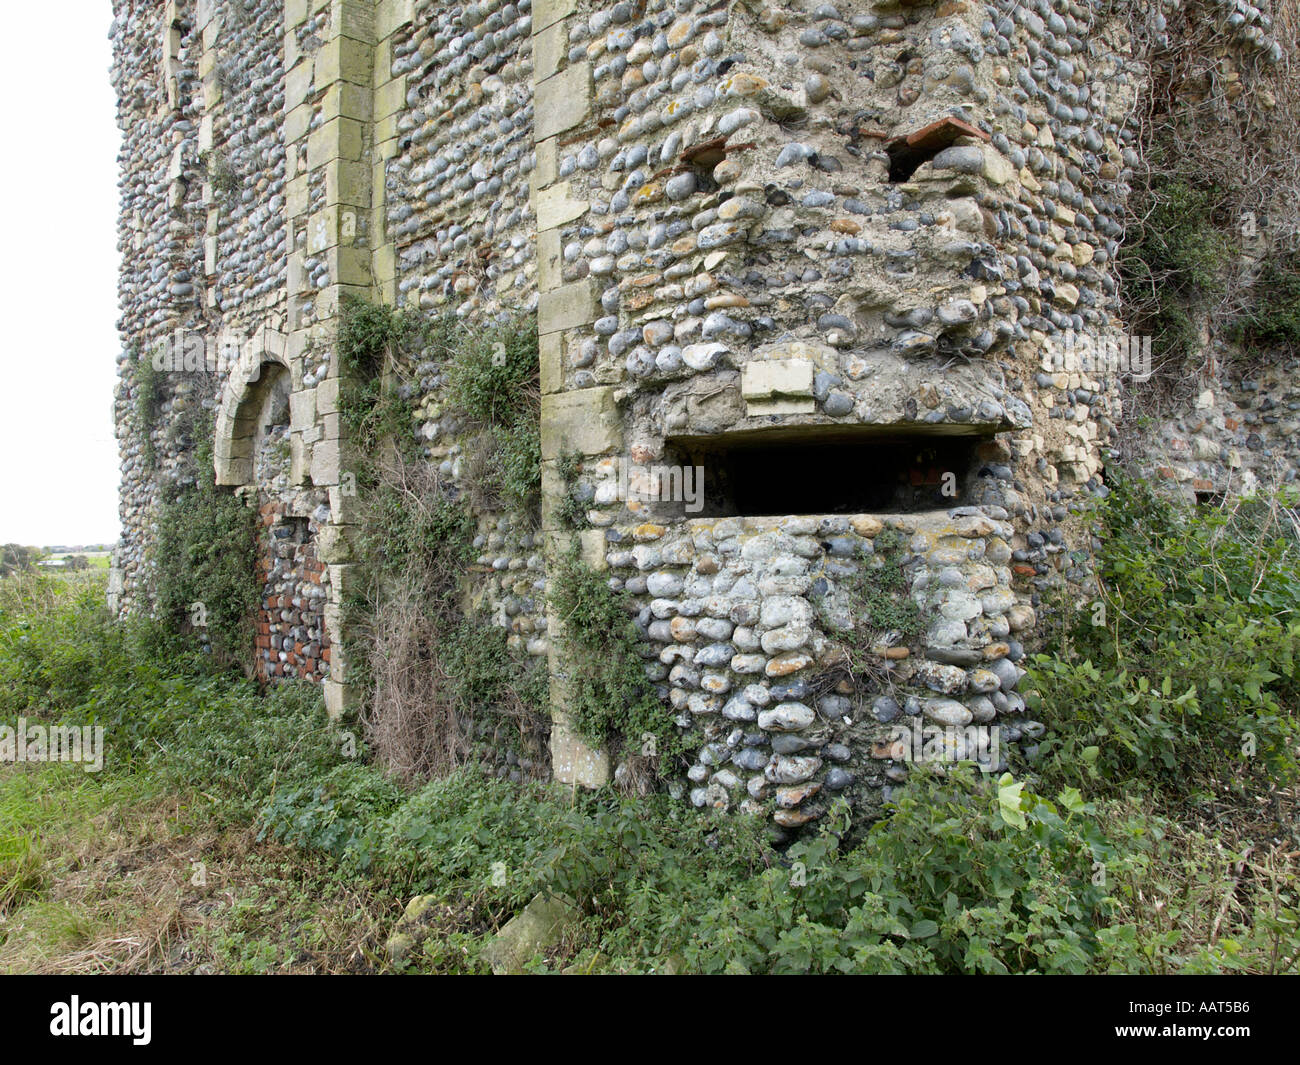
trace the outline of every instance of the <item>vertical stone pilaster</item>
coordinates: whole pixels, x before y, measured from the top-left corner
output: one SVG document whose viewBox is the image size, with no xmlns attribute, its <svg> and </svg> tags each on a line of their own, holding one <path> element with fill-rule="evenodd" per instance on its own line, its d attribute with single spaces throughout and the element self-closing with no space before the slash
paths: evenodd
<svg viewBox="0 0 1300 1065">
<path fill-rule="evenodd" d="M 542 401 L 541 419 L 543 476 L 542 519 L 548 557 L 553 561 L 570 547 L 573 534 L 558 526 L 553 503 L 566 491 L 557 471 L 557 459 L 568 451 L 591 457 L 617 449 L 621 443 L 621 421 L 609 386 L 565 392 L 562 368 L 566 343 L 573 330 L 589 325 L 598 317 L 599 293 L 594 277 L 566 284 L 561 275 L 561 229 L 586 214 L 589 207 L 584 195 L 575 192 L 567 181 L 557 181 L 557 150 L 559 137 L 590 122 L 592 106 L 592 72 L 587 60 L 567 64 L 568 22 L 577 0 L 540 0 L 533 8 L 533 45 L 534 136 L 537 164 L 533 173 L 532 202 L 537 221 L 539 306 L 538 323 Z M 585 741 L 571 728 L 567 714 L 568 686 L 562 659 L 563 621 L 548 604 L 550 695 L 552 717 L 551 750 L 554 777 L 562 782 L 594 787 L 606 783 L 610 776 L 609 754 Z M 604 565 L 603 537 L 594 550 L 584 541 L 584 556 L 597 565 Z"/>
<path fill-rule="evenodd" d="M 324 377 L 293 398 L 298 409 L 312 412 L 310 431 L 299 436 L 294 473 L 329 491 L 331 519 L 319 534 L 318 555 L 331 574 L 324 619 L 331 636 L 331 672 L 323 687 L 328 712 L 338 718 L 353 702 L 345 645 L 341 637 L 341 600 L 348 573 L 354 482 L 347 467 L 347 450 L 338 414 L 339 364 L 336 352 L 340 301 L 349 294 L 372 299 L 375 285 L 371 231 L 374 205 L 371 169 L 377 28 L 390 4 L 377 5 L 371 0 L 287 0 L 285 7 L 286 156 L 287 160 L 286 220 L 290 246 L 287 276 L 289 311 L 288 349 L 298 355 L 327 349 L 331 355 Z M 327 19 L 320 48 L 309 55 L 299 49 L 297 33 L 305 21 L 323 14 Z M 306 269 L 309 261 L 325 267 L 326 283 L 320 287 Z"/>
<path fill-rule="evenodd" d="M 217 116 L 222 112 L 222 94 L 220 82 L 216 72 L 216 56 L 215 45 L 221 31 L 221 22 L 209 3 L 199 3 L 196 12 L 196 31 L 200 34 L 201 48 L 198 64 L 204 103 L 198 134 L 199 160 L 207 161 L 214 146 L 214 135 Z M 203 175 L 202 198 L 207 209 L 203 242 L 205 279 L 211 281 L 217 273 L 218 237 L 220 210 L 211 177 L 212 168 L 209 162 Z M 216 306 L 216 289 L 209 286 L 205 299 L 209 309 Z"/>
</svg>

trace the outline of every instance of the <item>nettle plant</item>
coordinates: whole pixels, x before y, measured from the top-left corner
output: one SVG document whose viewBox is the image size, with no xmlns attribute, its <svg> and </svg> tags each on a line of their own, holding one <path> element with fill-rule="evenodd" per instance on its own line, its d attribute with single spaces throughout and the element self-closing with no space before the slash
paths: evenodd
<svg viewBox="0 0 1300 1065">
<path fill-rule="evenodd" d="M 1051 652 L 1034 656 L 1028 703 L 1055 719 L 1056 733 L 1043 747 L 1060 755 L 1055 762 L 1072 782 L 1095 789 L 1106 779 L 1140 778 L 1177 797 L 1287 787 L 1297 779 L 1300 690 L 1300 545 L 1297 541 L 1293 497 L 1278 496 L 1239 500 L 1230 508 L 1187 508 L 1114 469 L 1107 478 L 1112 490 L 1093 517 L 1102 546 L 1097 560 L 1103 593 L 1080 610 Z"/>
</svg>

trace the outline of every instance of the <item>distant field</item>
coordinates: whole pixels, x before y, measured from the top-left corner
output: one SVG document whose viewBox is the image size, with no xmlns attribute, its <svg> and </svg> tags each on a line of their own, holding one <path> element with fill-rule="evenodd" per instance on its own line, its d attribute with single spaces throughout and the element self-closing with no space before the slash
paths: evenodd
<svg viewBox="0 0 1300 1065">
<path fill-rule="evenodd" d="M 53 559 L 66 558 L 76 554 L 82 554 L 87 560 L 91 568 L 102 569 L 106 570 L 110 568 L 111 552 L 70 552 L 49 555 Z"/>
</svg>

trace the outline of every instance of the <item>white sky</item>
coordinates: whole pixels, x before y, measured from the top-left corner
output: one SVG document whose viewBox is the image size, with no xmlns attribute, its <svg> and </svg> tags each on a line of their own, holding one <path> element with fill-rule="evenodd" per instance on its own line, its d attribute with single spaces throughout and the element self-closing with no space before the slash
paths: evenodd
<svg viewBox="0 0 1300 1065">
<path fill-rule="evenodd" d="M 6 3 L 0 51 L 0 202 L 6 212 L 5 251 L 0 256 L 0 312 L 4 325 L 0 348 L 0 541 L 39 545 L 117 541 L 117 447 L 112 428 L 112 395 L 118 350 L 116 225 L 119 134 L 109 73 L 111 49 L 107 34 L 112 15 L 110 0 L 73 0 L 57 18 L 49 4 Z"/>
</svg>

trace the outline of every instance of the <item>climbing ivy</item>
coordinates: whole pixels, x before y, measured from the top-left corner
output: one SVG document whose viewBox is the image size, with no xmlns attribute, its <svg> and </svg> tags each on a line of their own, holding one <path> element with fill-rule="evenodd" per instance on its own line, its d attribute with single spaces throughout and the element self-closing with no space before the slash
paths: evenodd
<svg viewBox="0 0 1300 1065">
<path fill-rule="evenodd" d="M 216 485 L 212 457 L 212 421 L 210 413 L 195 417 L 192 477 L 165 489 L 158 513 L 158 534 L 153 556 L 155 612 L 163 623 L 177 632 L 205 631 L 213 654 L 220 662 L 247 667 L 253 642 L 254 622 L 262 591 L 257 578 L 257 539 L 255 513 L 237 495 Z"/>
<path fill-rule="evenodd" d="M 146 468 L 152 470 L 156 468 L 157 456 L 151 433 L 157 421 L 161 406 L 163 389 L 163 375 L 156 367 L 138 342 L 132 349 L 132 360 L 134 364 L 135 404 L 135 418 L 141 441 L 141 452 Z"/>
<path fill-rule="evenodd" d="M 575 729 L 590 741 L 620 749 L 626 757 L 648 757 L 659 777 L 672 776 L 689 745 L 647 678 L 640 652 L 643 642 L 630 615 L 630 596 L 611 589 L 604 577 L 582 559 L 577 542 L 557 560 L 550 583 L 552 603 L 563 628 L 560 646 L 568 687 L 566 708 Z"/>
<path fill-rule="evenodd" d="M 906 552 L 903 536 L 894 528 L 885 528 L 874 538 L 872 553 L 860 548 L 856 558 L 857 571 L 837 580 L 840 607 L 846 608 L 853 622 L 852 629 L 843 629 L 827 596 L 815 600 L 819 620 L 826 631 L 833 632 L 847 655 L 846 668 L 853 682 L 876 685 L 888 677 L 877 655 L 878 644 L 888 634 L 895 634 L 892 643 L 903 647 L 919 639 L 924 629 L 924 616 L 910 594 L 910 582 L 905 567 Z"/>
<path fill-rule="evenodd" d="M 1223 265 L 1230 259 L 1231 245 L 1222 225 L 1217 223 L 1219 204 L 1214 192 L 1175 170 L 1155 172 L 1141 195 L 1148 208 L 1144 216 L 1135 219 L 1130 235 L 1121 249 L 1119 263 L 1137 334 L 1152 336 L 1152 348 L 1166 372 L 1181 372 L 1186 358 L 1196 350 L 1198 339 L 1197 319 L 1203 316 L 1209 304 L 1223 294 L 1226 282 Z"/>
<path fill-rule="evenodd" d="M 352 296 L 343 303 L 338 347 L 345 379 L 341 401 L 344 420 L 359 458 L 376 455 L 381 442 L 394 446 L 410 459 L 417 458 L 417 438 L 411 430 L 415 412 L 409 397 L 413 395 L 411 363 L 417 352 L 428 352 L 445 367 L 448 408 L 466 420 L 462 433 L 466 449 L 467 484 L 477 511 L 501 508 L 535 517 L 540 503 L 541 478 L 539 356 L 535 319 L 511 320 L 489 329 L 474 329 L 450 311 L 434 317 L 367 303 Z"/>
<path fill-rule="evenodd" d="M 337 346 L 342 373 L 339 406 L 348 441 L 361 468 L 354 473 L 372 483 L 374 479 L 373 463 L 381 442 L 390 442 L 409 454 L 414 448 L 414 437 L 410 431 L 411 407 L 403 397 L 397 378 L 385 372 L 390 361 L 397 356 L 414 331 L 411 319 L 403 313 L 387 306 L 371 304 L 353 296 L 346 296 L 342 302 Z"/>
<path fill-rule="evenodd" d="M 1266 262 L 1252 291 L 1254 298 L 1250 306 L 1235 325 L 1234 338 L 1253 347 L 1278 346 L 1294 350 L 1300 349 L 1300 252 L 1274 255 Z"/>
<path fill-rule="evenodd" d="M 447 371 L 450 401 L 454 409 L 468 417 L 477 428 L 472 447 L 471 462 L 478 482 L 475 487 L 482 502 L 489 506 L 499 503 L 515 512 L 535 514 L 540 503 L 541 474 L 539 356 L 535 319 L 483 331 L 455 330 L 448 339 L 452 355 Z"/>
</svg>

